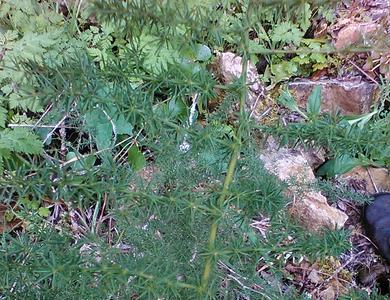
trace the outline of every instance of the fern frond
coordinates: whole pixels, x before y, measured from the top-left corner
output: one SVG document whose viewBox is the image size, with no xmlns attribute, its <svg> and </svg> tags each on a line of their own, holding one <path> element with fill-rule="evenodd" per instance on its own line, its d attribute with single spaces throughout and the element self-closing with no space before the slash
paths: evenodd
<svg viewBox="0 0 390 300">
<path fill-rule="evenodd" d="M 20 153 L 37 154 L 41 153 L 43 146 L 42 142 L 38 138 L 37 136 L 30 131 L 22 128 L 17 128 L 15 129 L 6 129 L 0 132 L 0 149 L 5 149 L 11 151 Z"/>
</svg>

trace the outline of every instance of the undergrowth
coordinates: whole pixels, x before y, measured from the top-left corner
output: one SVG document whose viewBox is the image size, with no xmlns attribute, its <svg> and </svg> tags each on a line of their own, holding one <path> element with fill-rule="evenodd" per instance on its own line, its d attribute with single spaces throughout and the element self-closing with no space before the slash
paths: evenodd
<svg viewBox="0 0 390 300">
<path fill-rule="evenodd" d="M 308 43 L 311 50 L 322 46 L 303 40 L 314 8 L 309 3 L 298 5 L 299 15 L 291 16 L 292 6 L 281 4 L 270 6 L 249 1 L 97 1 L 83 5 L 81 0 L 67 6 L 27 1 L 1 1 L 0 16 L 4 54 L 1 64 L 0 155 L 3 167 L 0 179 L 2 204 L 6 207 L 0 249 L 0 298 L 33 299 L 69 298 L 74 299 L 299 299 L 304 297 L 285 277 L 283 267 L 287 261 L 295 261 L 305 256 L 313 260 L 325 256 L 336 256 L 349 248 L 348 232 L 341 230 L 312 234 L 301 228 L 287 215 L 283 184 L 266 172 L 260 162 L 255 125 L 244 108 L 247 93 L 246 78 L 247 61 L 251 58 L 261 59 L 259 47 L 267 46 L 266 59 L 271 60 L 271 80 L 278 83 L 278 64 L 283 63 L 283 55 L 271 56 L 269 51 L 288 46 L 294 49 Z M 230 85 L 221 85 L 208 68 L 215 49 L 235 49 L 243 58 L 241 78 Z M 315 130 L 332 130 L 333 118 L 323 118 L 312 126 L 292 127 L 280 134 L 305 139 Z M 240 103 L 235 122 L 229 119 L 230 107 L 222 104 L 212 115 L 207 110 L 207 104 L 217 96 L 216 89 L 224 90 L 224 100 Z M 326 64 L 325 57 L 300 57 L 298 63 L 307 70 L 314 63 Z M 256 30 L 260 44 L 249 37 Z M 282 15 L 260 13 L 275 9 Z M 345 148 L 348 141 L 344 137 L 338 140 Z M 362 140 L 361 147 L 370 147 L 367 140 Z M 360 153 L 372 153 L 367 149 L 359 149 Z M 372 139 L 372 135 L 364 135 L 361 139 Z"/>
<path fill-rule="evenodd" d="M 357 166 L 375 166 L 379 167 L 388 166 L 390 161 L 390 150 L 387 141 L 390 136 L 389 113 L 387 109 L 388 101 L 388 84 L 384 84 L 380 93 L 381 96 L 378 102 L 373 104 L 372 111 L 363 115 L 356 116 L 352 115 L 346 116 L 341 115 L 337 112 L 324 113 L 320 113 L 321 101 L 321 94 L 319 86 L 311 94 L 312 101 L 308 100 L 307 112 L 302 111 L 297 105 L 295 99 L 288 91 L 284 91 L 279 98 L 279 102 L 283 105 L 300 114 L 305 120 L 305 122 L 293 122 L 286 125 L 280 124 L 273 126 L 262 127 L 266 134 L 277 136 L 280 140 L 281 144 L 289 144 L 306 146 L 324 147 L 328 152 L 330 159 L 318 169 L 317 175 L 332 177 L 336 175 L 345 173 Z"/>
</svg>

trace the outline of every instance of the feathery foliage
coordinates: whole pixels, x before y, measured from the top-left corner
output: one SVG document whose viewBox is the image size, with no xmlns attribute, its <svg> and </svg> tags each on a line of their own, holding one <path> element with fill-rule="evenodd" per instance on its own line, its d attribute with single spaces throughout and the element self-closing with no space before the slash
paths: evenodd
<svg viewBox="0 0 390 300">
<path fill-rule="evenodd" d="M 229 299 L 235 298 L 299 299 L 298 291 L 284 277 L 283 266 L 286 261 L 298 259 L 303 255 L 310 257 L 337 255 L 349 247 L 344 230 L 316 235 L 305 231 L 288 218 L 283 184 L 266 172 L 259 161 L 253 122 L 244 109 L 247 94 L 246 73 L 248 59 L 260 51 L 252 51 L 249 34 L 263 22 L 264 15 L 256 13 L 271 7 L 254 1 L 155 1 L 128 1 L 106 0 L 93 2 L 98 24 L 89 25 L 79 6 L 67 7 L 67 16 L 45 2 L 23 1 L 29 6 L 20 6 L 17 1 L 3 1 L 1 21 L 9 28 L 1 36 L 13 45 L 2 62 L 1 79 L 3 98 L 1 105 L 17 116 L 6 116 L 0 109 L 0 125 L 19 125 L 24 129 L 0 131 L 0 155 L 7 159 L 4 174 L 0 179 L 3 202 L 8 208 L 7 219 L 21 222 L 23 231 L 2 233 L 0 268 L 5 275 L 0 278 L 0 296 L 8 298 L 28 299 L 61 297 L 91 299 Z M 243 56 L 242 77 L 230 85 L 219 85 L 209 68 L 213 49 L 232 48 Z M 268 32 L 273 34 L 271 49 L 292 44 L 298 47 L 308 25 L 310 5 L 302 4 L 298 25 L 293 25 L 295 17 Z M 216 97 L 216 88 L 225 90 L 224 100 L 240 103 L 236 121 L 231 123 L 222 103 L 215 114 L 207 113 L 207 104 Z M 283 6 L 281 19 L 289 18 L 292 7 Z M 200 115 L 206 120 L 205 126 L 193 121 Z M 25 128 L 31 128 L 44 142 L 43 148 L 33 133 Z M 259 275 L 259 265 L 265 266 L 266 277 Z M 253 225 L 255 220 L 263 221 L 263 228 Z M 199 114 L 194 116 L 191 108 L 196 106 Z"/>
</svg>

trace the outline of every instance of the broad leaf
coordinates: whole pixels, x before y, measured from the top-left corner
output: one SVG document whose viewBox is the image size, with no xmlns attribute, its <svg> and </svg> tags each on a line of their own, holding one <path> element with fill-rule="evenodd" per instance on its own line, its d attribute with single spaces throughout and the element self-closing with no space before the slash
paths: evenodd
<svg viewBox="0 0 390 300">
<path fill-rule="evenodd" d="M 99 151 L 100 150 L 101 150 L 109 148 L 112 146 L 113 138 L 113 129 L 111 124 L 109 123 L 102 123 L 104 124 L 99 124 L 96 126 L 94 135 L 96 140 L 96 145 Z"/>
<path fill-rule="evenodd" d="M 73 162 L 70 164 L 73 170 L 78 171 L 91 169 L 93 166 L 96 160 L 96 156 L 92 155 L 86 157 L 82 157 L 81 154 L 75 154 L 77 153 L 70 151 L 66 156 L 66 160 L 68 161 L 76 157 L 80 158 L 74 162 Z"/>
<path fill-rule="evenodd" d="M 317 115 L 320 113 L 321 97 L 321 86 L 317 85 L 318 86 L 315 86 L 308 98 L 307 107 L 307 113 L 310 115 Z"/>
<path fill-rule="evenodd" d="M 361 160 L 352 157 L 348 155 L 343 155 L 339 156 L 334 159 L 328 161 L 319 168 L 316 175 L 321 176 L 333 177 L 336 175 L 343 174 L 349 171 L 355 167 L 359 166 L 363 164 Z"/>
<path fill-rule="evenodd" d="M 146 162 L 145 158 L 143 154 L 136 145 L 133 145 L 128 151 L 128 160 L 131 166 L 135 172 L 139 171 L 140 170 L 145 166 Z"/>
<path fill-rule="evenodd" d="M 168 107 L 169 113 L 170 113 L 172 117 L 186 117 L 188 112 L 188 109 L 186 104 L 180 99 L 173 99 L 169 101 Z"/>
<path fill-rule="evenodd" d="M 197 44 L 195 47 L 195 53 L 196 53 L 195 57 L 197 61 L 205 61 L 209 60 L 212 56 L 212 54 L 210 49 L 208 46 L 201 44 Z"/>
<path fill-rule="evenodd" d="M 107 109 L 106 114 L 100 109 L 95 109 L 85 115 L 86 126 L 88 131 L 92 134 L 95 139 L 96 145 L 99 150 L 106 149 L 113 146 L 114 140 L 114 129 L 116 134 L 123 134 L 132 135 L 133 126 L 127 121 L 123 114 L 118 114 L 116 108 L 112 107 L 113 108 Z"/>
<path fill-rule="evenodd" d="M 49 216 L 50 214 L 50 209 L 46 207 L 41 207 L 38 209 L 38 213 L 41 217 L 45 217 L 45 218 Z"/>
<path fill-rule="evenodd" d="M 126 134 L 131 136 L 133 131 L 133 127 L 125 118 L 123 114 L 120 114 L 114 121 L 116 128 L 117 134 Z"/>
<path fill-rule="evenodd" d="M 305 118 L 307 118 L 306 114 L 301 111 L 298 106 L 295 99 L 291 94 L 290 92 L 286 90 L 287 91 L 283 91 L 281 95 L 277 98 L 278 103 L 293 111 L 295 111 L 299 113 Z"/>
</svg>

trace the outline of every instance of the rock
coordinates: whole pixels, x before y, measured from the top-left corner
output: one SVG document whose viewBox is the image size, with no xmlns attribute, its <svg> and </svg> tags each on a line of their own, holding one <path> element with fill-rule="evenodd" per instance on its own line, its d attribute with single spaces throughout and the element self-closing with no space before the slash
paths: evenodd
<svg viewBox="0 0 390 300">
<path fill-rule="evenodd" d="M 311 231 L 319 231 L 325 228 L 335 229 L 338 228 L 342 228 L 348 218 L 346 214 L 339 210 L 328 205 L 327 200 L 321 193 L 317 192 L 307 192 L 295 198 L 295 202 L 290 209 L 290 214 L 294 217 L 304 226 Z M 295 196 L 296 194 L 292 195 Z"/>
<path fill-rule="evenodd" d="M 388 30 L 390 29 L 389 26 L 390 26 L 389 22 L 388 17 L 390 14 L 390 10 L 389 1 L 387 0 L 372 0 L 367 3 L 369 6 L 369 10 L 366 12 L 370 14 L 372 20 L 380 22 L 381 21 L 385 21 L 384 24 L 388 26 L 384 27 Z"/>
<path fill-rule="evenodd" d="M 322 87 L 321 112 L 334 112 L 339 111 L 345 115 L 368 113 L 370 110 L 370 106 L 377 100 L 378 88 L 375 84 L 366 82 L 359 80 L 343 80 L 331 79 L 329 80 L 318 80 L 320 81 L 301 80 L 288 83 L 288 88 L 297 100 L 298 106 L 305 107 L 309 96 L 313 88 L 317 85 L 321 85 Z"/>
<path fill-rule="evenodd" d="M 386 78 L 390 78 L 390 70 L 389 57 L 390 55 L 388 34 L 390 30 L 390 21 L 389 17 L 390 11 L 389 0 L 372 0 L 368 1 L 350 0 L 347 5 L 345 1 L 340 1 L 336 8 L 337 19 L 326 27 L 328 35 L 332 37 L 334 47 L 338 50 L 345 50 L 362 48 L 371 49 L 371 53 L 369 52 L 356 54 L 353 58 L 349 55 L 345 62 L 339 65 L 339 70 L 344 70 L 349 73 L 359 71 L 360 74 L 373 81 L 380 74 Z M 351 59 L 356 68 L 350 69 Z M 365 64 L 359 69 L 359 64 L 365 60 Z"/>
<path fill-rule="evenodd" d="M 299 151 L 286 148 L 281 148 L 278 150 L 272 147 L 267 147 L 259 157 L 263 162 L 266 169 L 271 173 L 275 175 L 281 180 L 287 182 L 295 182 L 287 188 L 286 196 L 293 200 L 290 209 L 290 214 L 309 230 L 314 231 L 319 231 L 325 228 L 342 228 L 347 219 L 347 215 L 341 211 L 328 205 L 327 200 L 321 193 L 313 190 L 310 185 L 315 183 L 316 179 L 312 170 L 305 156 Z"/>
<path fill-rule="evenodd" d="M 247 77 L 246 82 L 248 85 L 248 92 L 246 104 L 246 109 L 256 121 L 259 121 L 261 117 L 261 113 L 259 110 L 259 105 L 265 96 L 265 89 L 264 85 L 260 82 L 258 73 L 255 66 L 250 62 L 248 62 L 247 69 Z M 216 72 L 221 76 L 221 80 L 226 84 L 232 83 L 240 77 L 242 72 L 242 58 L 231 52 L 225 52 L 217 54 Z"/>
<path fill-rule="evenodd" d="M 300 145 L 294 148 L 297 154 L 298 153 L 299 153 L 304 156 L 304 157 L 308 163 L 311 169 L 316 169 L 326 161 L 326 152 L 324 148 L 320 147 L 316 147 L 316 148 L 310 146 L 304 145 L 306 146 Z M 266 143 L 266 147 L 269 149 L 277 149 L 279 148 L 279 144 L 271 135 L 269 138 L 268 136 Z"/>
<path fill-rule="evenodd" d="M 332 300 L 336 299 L 336 293 L 333 287 L 331 286 L 330 286 L 324 290 L 320 293 L 320 299 L 323 300 Z"/>
<path fill-rule="evenodd" d="M 350 46 L 373 46 L 378 42 L 383 43 L 385 39 L 390 28 L 389 16 L 390 12 L 389 0 L 373 0 L 367 1 L 351 0 L 349 5 L 341 4 L 337 10 L 338 18 L 328 27 L 328 32 L 334 39 L 333 43 L 336 49 L 344 49 Z"/>
<path fill-rule="evenodd" d="M 312 169 L 316 169 L 325 162 L 326 152 L 323 147 L 317 148 L 309 147 L 308 149 L 304 149 L 303 145 L 302 147 L 298 147 L 300 153 L 304 156 L 311 168 Z"/>
<path fill-rule="evenodd" d="M 335 48 L 339 50 L 344 49 L 353 45 L 360 45 L 364 44 L 368 41 L 372 40 L 373 36 L 380 35 L 377 33 L 383 30 L 383 29 L 380 25 L 373 22 L 368 22 L 364 23 L 351 23 L 346 26 L 339 31 L 337 35 L 336 40 L 334 43 Z"/>
<path fill-rule="evenodd" d="M 366 189 L 369 193 L 373 194 L 377 192 L 375 186 L 379 192 L 386 191 L 390 191 L 390 180 L 389 171 L 385 168 L 363 167 L 355 167 L 350 171 L 346 173 L 339 176 L 338 180 L 342 183 L 344 183 L 348 185 L 353 186 L 353 182 L 360 182 L 364 184 Z"/>
<path fill-rule="evenodd" d="M 307 278 L 309 280 L 313 283 L 316 284 L 321 283 L 319 282 L 323 281 L 323 278 L 319 275 L 317 270 L 313 269 L 312 269 Z"/>
</svg>

